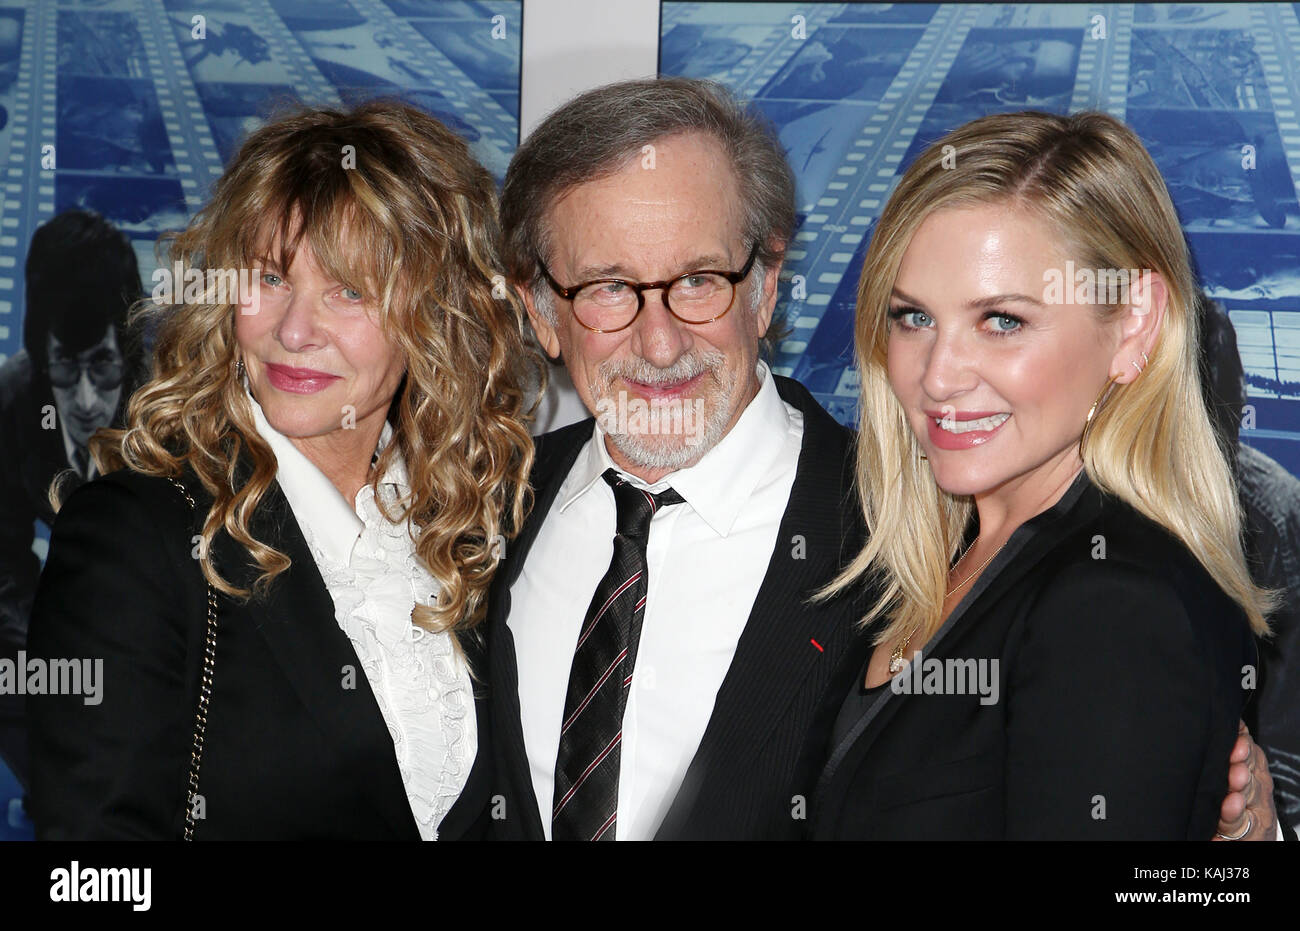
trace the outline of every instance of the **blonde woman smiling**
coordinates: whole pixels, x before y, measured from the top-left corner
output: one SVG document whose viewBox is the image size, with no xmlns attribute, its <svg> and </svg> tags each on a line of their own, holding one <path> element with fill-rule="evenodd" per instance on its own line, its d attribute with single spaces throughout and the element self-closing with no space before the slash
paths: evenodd
<svg viewBox="0 0 1300 931">
<path fill-rule="evenodd" d="M 834 586 L 840 591 L 866 578 L 875 582 L 868 643 L 841 668 L 841 690 L 824 713 L 831 735 L 812 805 L 811 834 L 820 838 L 911 839 L 1209 839 L 1215 831 L 1228 765 L 1256 659 L 1252 633 L 1265 631 L 1269 597 L 1252 584 L 1242 554 L 1237 496 L 1200 396 L 1194 284 L 1179 222 L 1157 168 L 1132 132 L 1108 115 L 1020 113 L 979 118 L 938 141 L 909 167 L 883 212 L 868 250 L 858 298 L 855 344 L 862 378 L 857 483 L 871 540 Z M 1111 304 L 1109 293 L 1064 302 L 1058 283 L 1069 262 L 1074 268 L 1144 270 Z"/>
</svg>

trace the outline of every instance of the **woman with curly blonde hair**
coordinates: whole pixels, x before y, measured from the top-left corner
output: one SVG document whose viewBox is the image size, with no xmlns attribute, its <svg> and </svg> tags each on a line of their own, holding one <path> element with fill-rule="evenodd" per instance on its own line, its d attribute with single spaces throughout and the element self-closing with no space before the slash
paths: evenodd
<svg viewBox="0 0 1300 931">
<path fill-rule="evenodd" d="M 31 621 L 30 655 L 103 659 L 97 702 L 52 694 L 31 701 L 34 821 L 44 838 L 456 838 L 481 831 L 491 773 L 471 673 L 481 649 L 475 629 L 505 540 L 526 511 L 532 446 L 525 424 L 528 394 L 541 374 L 523 334 L 521 313 L 499 278 L 494 183 L 458 138 L 430 116 L 403 104 L 375 102 L 345 112 L 312 108 L 254 131 L 216 185 L 211 201 L 169 245 L 174 301 L 158 309 L 152 377 L 130 401 L 127 428 L 97 436 L 92 450 L 103 477 L 70 495 L 59 515 Z"/>
</svg>

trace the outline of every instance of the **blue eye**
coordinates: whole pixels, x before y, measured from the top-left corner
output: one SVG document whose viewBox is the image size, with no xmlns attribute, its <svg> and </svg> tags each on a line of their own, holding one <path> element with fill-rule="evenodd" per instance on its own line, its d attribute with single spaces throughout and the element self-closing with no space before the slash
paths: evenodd
<svg viewBox="0 0 1300 931">
<path fill-rule="evenodd" d="M 276 287 L 283 283 L 283 279 L 279 276 L 273 273 L 268 272 L 263 274 L 261 278 L 262 282 L 271 286 Z"/>
<path fill-rule="evenodd" d="M 925 312 L 909 307 L 890 308 L 889 316 L 892 320 L 897 321 L 905 330 L 914 330 L 927 328 L 933 321 L 931 317 Z"/>
<path fill-rule="evenodd" d="M 363 300 L 363 295 L 357 290 L 349 288 L 343 288 L 340 293 L 347 301 L 358 302 Z"/>
<path fill-rule="evenodd" d="M 994 313 L 985 318 L 992 321 L 992 331 L 997 335 L 1003 335 L 1015 332 L 1022 327 L 1023 321 L 1019 318 L 1010 314 L 1000 313 Z"/>
</svg>

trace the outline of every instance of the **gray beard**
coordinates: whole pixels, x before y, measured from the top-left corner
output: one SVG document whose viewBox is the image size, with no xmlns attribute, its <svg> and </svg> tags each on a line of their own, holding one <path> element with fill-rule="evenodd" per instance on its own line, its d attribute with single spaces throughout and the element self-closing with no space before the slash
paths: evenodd
<svg viewBox="0 0 1300 931">
<path fill-rule="evenodd" d="M 659 369 L 642 360 L 621 363 L 601 370 L 602 379 L 601 390 L 596 393 L 598 400 L 616 401 L 611 391 L 613 381 L 618 377 L 630 378 L 645 384 L 654 384 L 678 381 L 706 372 L 716 375 L 720 384 L 713 397 L 704 397 L 704 429 L 700 432 L 698 442 L 688 444 L 684 433 L 607 433 L 610 442 L 629 462 L 638 467 L 653 470 L 679 470 L 700 458 L 717 444 L 726 433 L 729 410 L 728 401 L 735 395 L 735 379 L 728 376 L 725 369 L 725 357 L 718 351 L 709 351 L 700 355 L 684 357 L 668 369 Z"/>
</svg>

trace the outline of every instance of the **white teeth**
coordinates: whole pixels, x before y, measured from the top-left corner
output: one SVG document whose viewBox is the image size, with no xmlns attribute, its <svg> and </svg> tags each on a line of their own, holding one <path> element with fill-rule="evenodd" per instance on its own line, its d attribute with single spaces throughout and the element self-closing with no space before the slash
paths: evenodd
<svg viewBox="0 0 1300 931">
<path fill-rule="evenodd" d="M 937 426 L 950 433 L 959 434 L 975 431 L 987 431 L 995 429 L 1007 420 L 1011 416 L 1007 413 L 1001 413 L 976 420 L 963 421 L 947 418 L 933 418 Z"/>
</svg>

